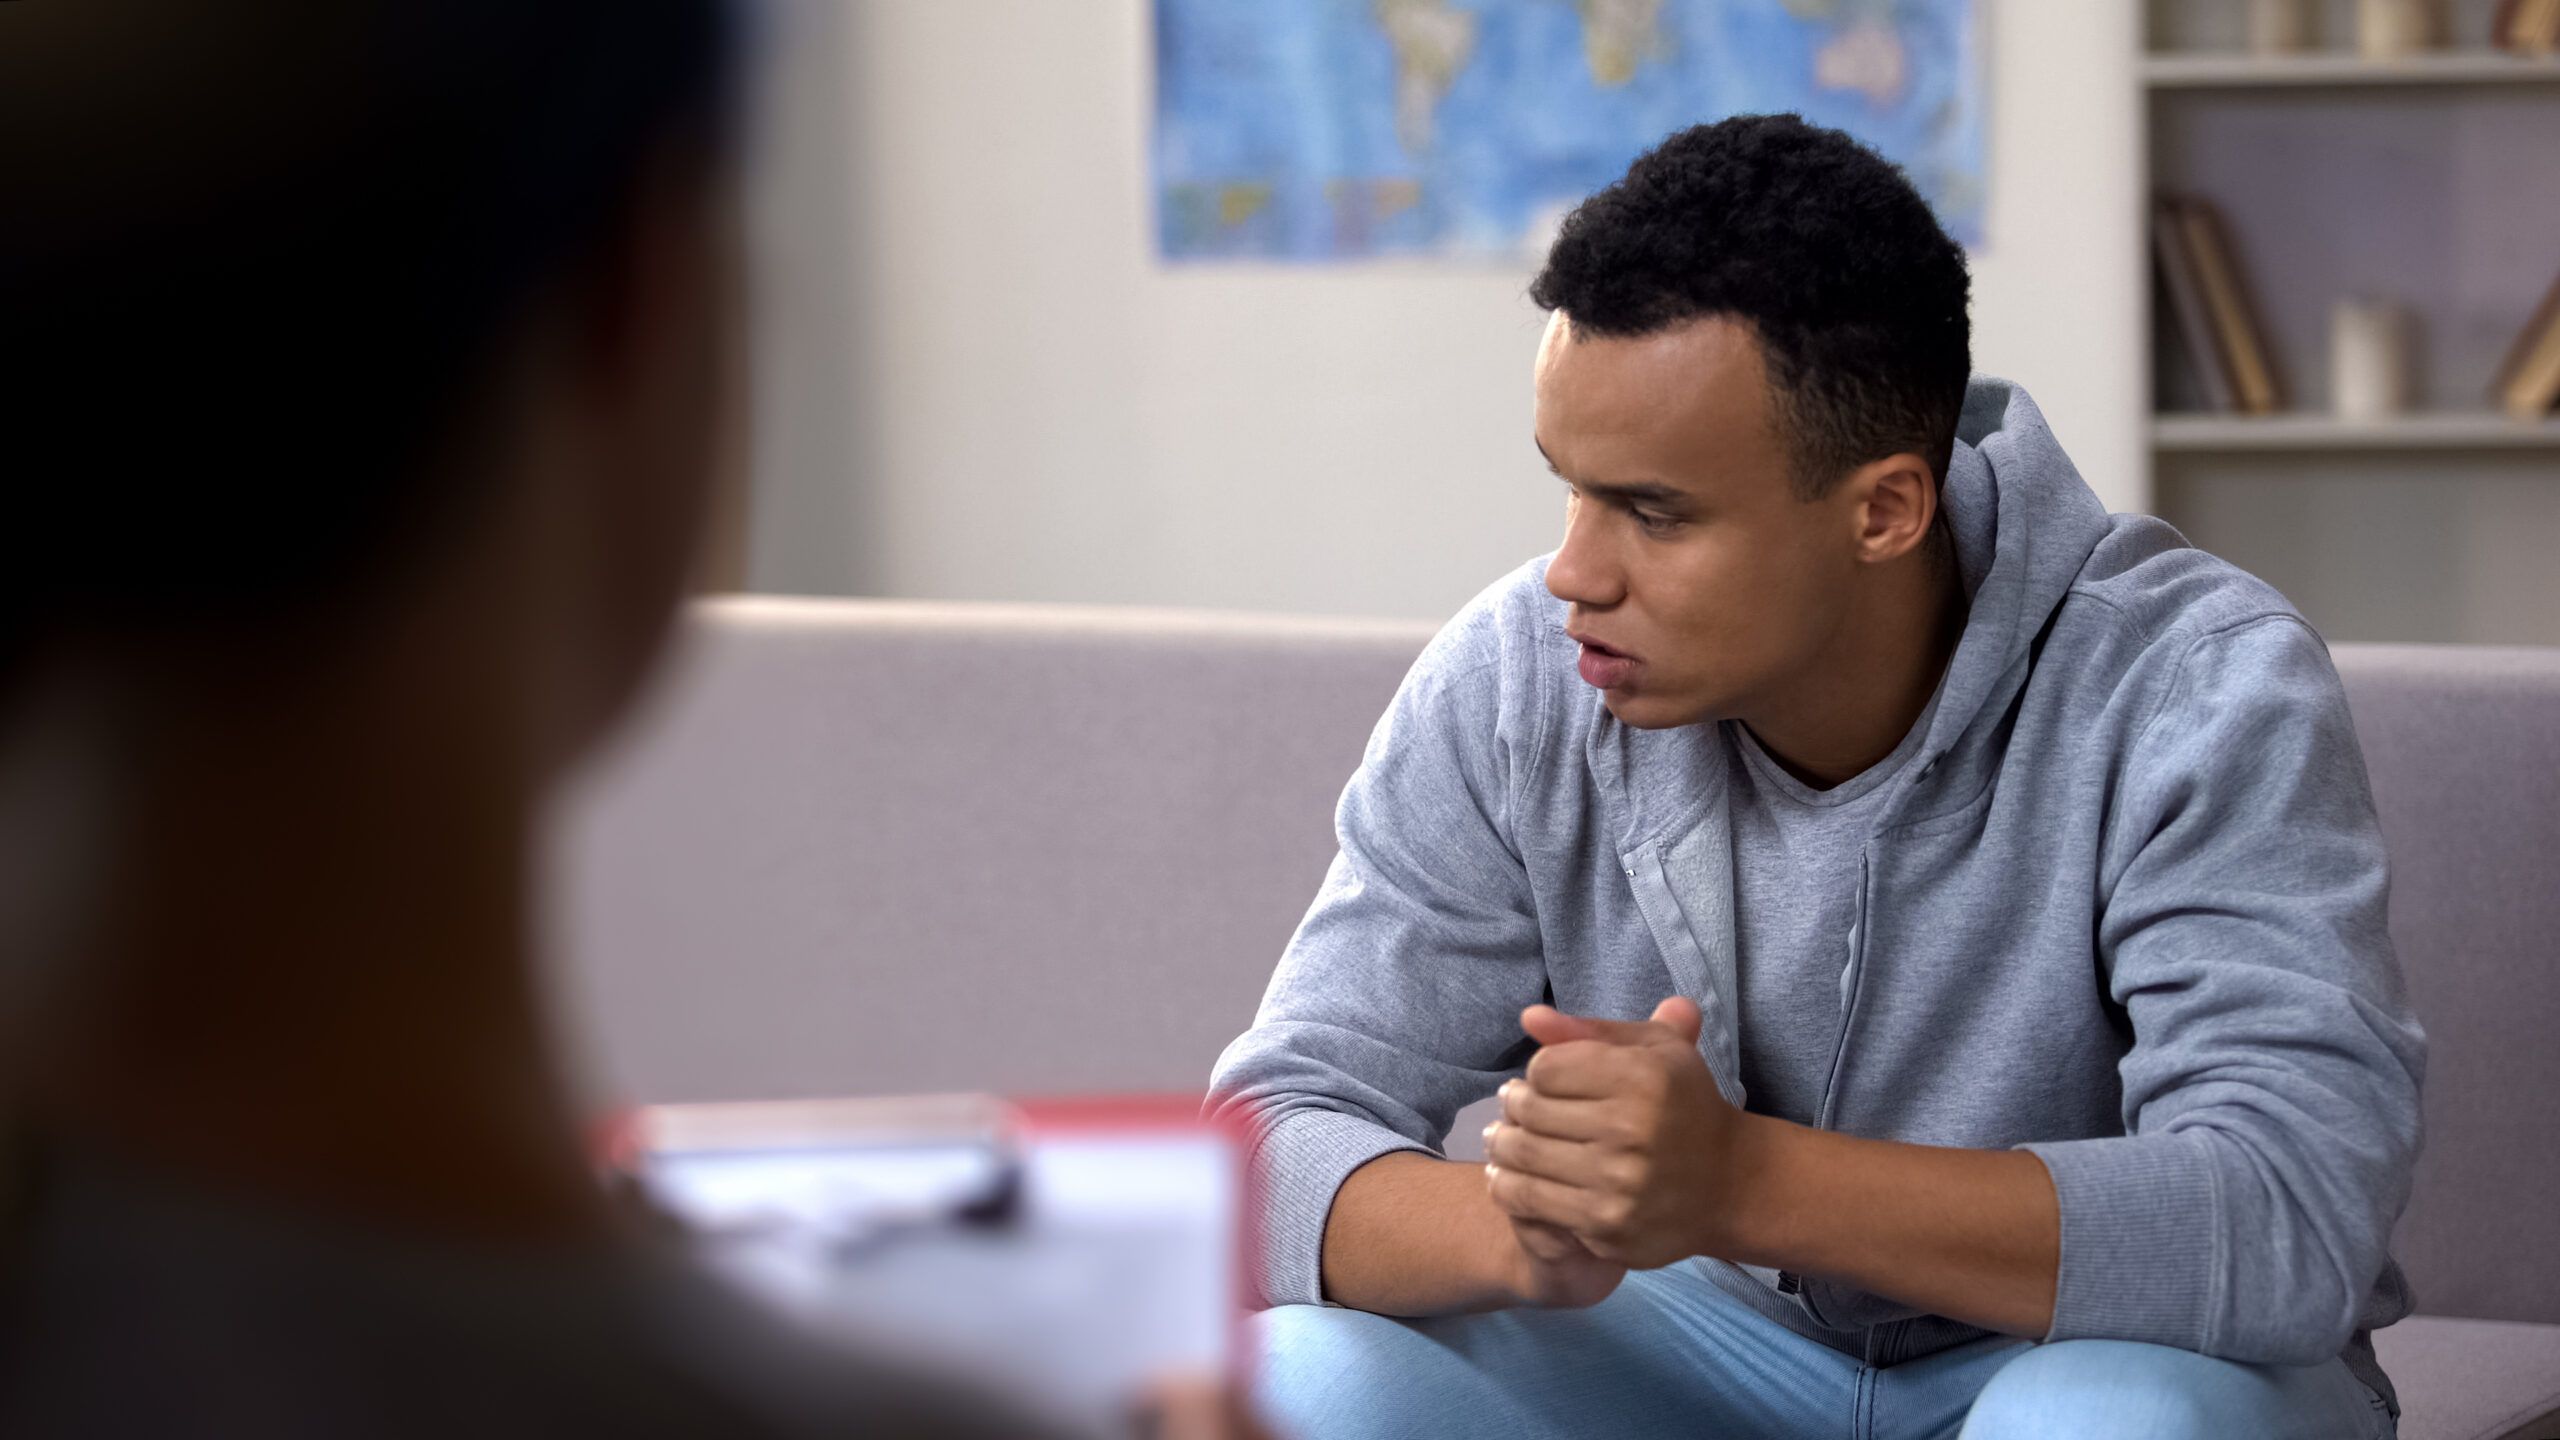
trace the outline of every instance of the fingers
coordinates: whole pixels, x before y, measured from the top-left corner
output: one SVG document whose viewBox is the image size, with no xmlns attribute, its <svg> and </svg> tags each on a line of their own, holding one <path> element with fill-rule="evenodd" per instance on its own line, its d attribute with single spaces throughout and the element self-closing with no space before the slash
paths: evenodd
<svg viewBox="0 0 2560 1440">
<path fill-rule="evenodd" d="M 1546 1223 L 1515 1218 L 1511 1222 L 1522 1248 L 1535 1259 L 1552 1264 L 1586 1258 L 1591 1254 L 1570 1232 Z"/>
<path fill-rule="evenodd" d="M 1530 1058 L 1523 1077 L 1537 1092 L 1557 1099 L 1598 1099 L 1651 1093 L 1663 1080 L 1655 1055 L 1623 1045 L 1598 1041 L 1577 1041 L 1543 1046 Z"/>
<path fill-rule="evenodd" d="M 1627 1203 L 1622 1197 L 1606 1196 L 1518 1170 L 1488 1164 L 1488 1193 L 1498 1207 L 1515 1219 L 1542 1222 L 1574 1233 L 1577 1237 L 1615 1230 L 1627 1220 Z"/>
<path fill-rule="evenodd" d="M 1628 1173 L 1633 1157 L 1583 1142 L 1553 1139 L 1507 1123 L 1487 1128 L 1487 1163 L 1503 1168 L 1517 1170 L 1582 1189 L 1623 1189 L 1633 1177 Z"/>
<path fill-rule="evenodd" d="M 1514 1126 L 1561 1140 L 1589 1141 L 1624 1147 L 1635 1144 L 1639 1139 L 1619 1107 L 1600 1100 L 1566 1099 L 1545 1094 L 1523 1081 L 1506 1081 L 1498 1093 L 1504 1121 Z"/>
<path fill-rule="evenodd" d="M 1652 1022 L 1617 1021 L 1570 1015 L 1547 1004 L 1530 1006 L 1522 1012 L 1521 1023 L 1524 1030 L 1542 1045 L 1557 1045 L 1577 1041 L 1597 1041 L 1623 1045 L 1643 1044 L 1657 1037 L 1659 1028 Z"/>
<path fill-rule="evenodd" d="M 1670 1030 L 1686 1045 L 1694 1047 L 1700 1039 L 1703 1021 L 1702 1013 L 1695 1002 L 1681 996 L 1674 996 L 1665 999 L 1658 1005 L 1650 1018 L 1650 1023 Z"/>
<path fill-rule="evenodd" d="M 1528 1007 L 1521 1012 L 1520 1022 L 1523 1030 L 1541 1045 L 1555 1045 L 1581 1040 L 1604 1039 L 1602 1027 L 1605 1023 L 1563 1013 L 1552 1006 L 1541 1004 Z"/>
</svg>

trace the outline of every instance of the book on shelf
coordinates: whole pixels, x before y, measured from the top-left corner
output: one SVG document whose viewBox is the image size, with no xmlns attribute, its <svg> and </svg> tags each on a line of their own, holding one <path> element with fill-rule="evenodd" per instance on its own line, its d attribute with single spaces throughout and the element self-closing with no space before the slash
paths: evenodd
<svg viewBox="0 0 2560 1440">
<path fill-rule="evenodd" d="M 2515 418 L 2529 420 L 2544 416 L 2560 405 L 2560 278 L 2555 281 L 2514 341 L 2492 384 L 2491 400 Z"/>
<path fill-rule="evenodd" d="M 2175 200 L 2165 195 L 2153 199 L 2152 231 L 2156 263 L 2176 327 L 2195 370 L 2209 409 L 2227 413 L 2239 408 L 2229 363 L 2217 337 Z"/>
<path fill-rule="evenodd" d="M 2501 0 L 2492 21 L 2492 41 L 2499 48 L 2531 55 L 2547 54 L 2560 45 L 2560 0 Z"/>
<path fill-rule="evenodd" d="M 2218 209 L 2198 196 L 2163 196 L 2195 280 L 2215 348 L 2227 366 L 2234 408 L 2246 414 L 2273 414 L 2284 406 L 2282 388 L 2269 346 Z"/>
</svg>

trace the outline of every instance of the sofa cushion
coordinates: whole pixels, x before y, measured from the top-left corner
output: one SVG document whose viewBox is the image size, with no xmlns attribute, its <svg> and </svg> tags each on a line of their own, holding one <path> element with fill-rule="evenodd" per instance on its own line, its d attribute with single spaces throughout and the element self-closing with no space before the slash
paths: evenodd
<svg viewBox="0 0 2560 1440">
<path fill-rule="evenodd" d="M 2399 1431 L 2401 1440 L 2560 1440 L 2560 1325 L 2415 1316 L 2374 1334 L 2377 1356 L 2399 1392 L 2403 1413 Z"/>
</svg>

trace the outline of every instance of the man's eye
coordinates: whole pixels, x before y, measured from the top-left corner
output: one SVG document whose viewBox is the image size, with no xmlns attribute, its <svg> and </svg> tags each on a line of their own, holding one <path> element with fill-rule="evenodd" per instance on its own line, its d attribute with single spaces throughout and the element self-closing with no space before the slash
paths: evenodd
<svg viewBox="0 0 2560 1440">
<path fill-rule="evenodd" d="M 1676 531 L 1682 523 L 1681 518 L 1634 509 L 1631 513 L 1645 532 L 1654 535 L 1667 535 Z"/>
</svg>

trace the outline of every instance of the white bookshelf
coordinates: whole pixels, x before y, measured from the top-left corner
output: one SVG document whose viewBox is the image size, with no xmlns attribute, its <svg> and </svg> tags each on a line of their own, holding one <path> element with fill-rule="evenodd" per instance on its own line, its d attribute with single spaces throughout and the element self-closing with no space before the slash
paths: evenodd
<svg viewBox="0 0 2560 1440">
<path fill-rule="evenodd" d="M 2276 584 L 2331 640 L 2560 644 L 2560 570 L 2545 558 L 2560 546 L 2560 419 L 2515 420 L 2490 408 L 2488 390 L 2497 365 L 2560 268 L 2560 57 L 2519 57 L 2487 48 L 2491 0 L 2452 0 L 2443 48 L 2381 62 L 2354 53 L 2353 0 L 2318 6 L 2314 50 L 2266 57 L 2245 51 L 2245 6 L 2226 0 L 2143 0 L 2147 47 L 2133 75 L 2144 133 L 2143 188 L 2199 194 L 2219 208 L 2285 392 L 2285 411 L 2263 417 L 2210 412 L 2183 338 L 2165 312 L 2146 238 L 2140 289 L 2148 298 L 2151 490 L 2154 508 L 2196 542 Z M 2391 298 L 2411 313 L 2417 330 L 2412 410 L 2375 421 L 2337 418 L 2329 410 L 2329 324 L 2332 302 L 2349 295 Z"/>
</svg>

